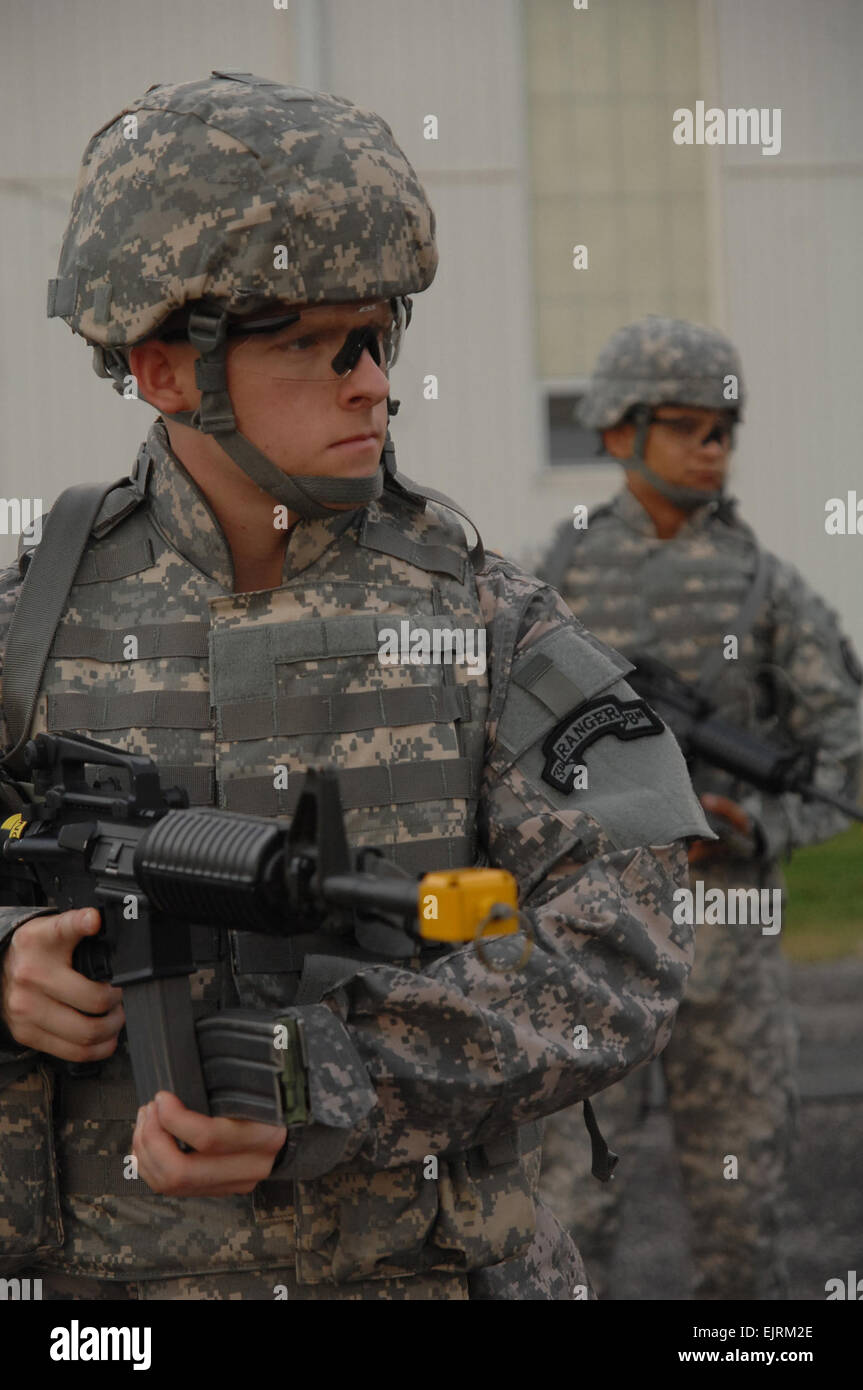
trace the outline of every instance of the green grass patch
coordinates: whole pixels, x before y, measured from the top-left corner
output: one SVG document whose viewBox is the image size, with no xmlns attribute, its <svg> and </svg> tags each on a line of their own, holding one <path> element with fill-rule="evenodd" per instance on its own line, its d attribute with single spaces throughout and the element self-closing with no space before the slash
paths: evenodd
<svg viewBox="0 0 863 1390">
<path fill-rule="evenodd" d="M 785 869 L 788 886 L 788 894 L 782 934 L 786 954 L 794 961 L 807 962 L 835 959 L 851 955 L 863 955 L 863 825 L 858 824 L 824 844 L 798 849 Z"/>
</svg>

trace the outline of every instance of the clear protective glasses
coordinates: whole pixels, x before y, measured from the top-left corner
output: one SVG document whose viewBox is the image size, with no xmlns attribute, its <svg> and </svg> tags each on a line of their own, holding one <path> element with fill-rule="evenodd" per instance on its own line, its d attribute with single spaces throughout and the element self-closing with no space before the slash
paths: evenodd
<svg viewBox="0 0 863 1390">
<path fill-rule="evenodd" d="M 684 414 L 672 417 L 662 416 L 652 413 L 648 420 L 651 425 L 659 425 L 668 430 L 691 449 L 701 448 L 711 443 L 717 442 L 724 447 L 733 447 L 734 440 L 735 420 L 729 415 L 721 415 L 719 419 L 708 427 L 701 418 Z"/>
<path fill-rule="evenodd" d="M 366 349 L 380 369 L 388 374 L 397 358 L 409 315 L 402 299 L 367 304 L 324 306 L 286 312 L 264 318 L 255 318 L 232 324 L 228 330 L 229 341 L 236 340 L 232 348 L 232 361 L 246 371 L 279 380 L 303 382 L 332 382 L 348 376 Z"/>
</svg>

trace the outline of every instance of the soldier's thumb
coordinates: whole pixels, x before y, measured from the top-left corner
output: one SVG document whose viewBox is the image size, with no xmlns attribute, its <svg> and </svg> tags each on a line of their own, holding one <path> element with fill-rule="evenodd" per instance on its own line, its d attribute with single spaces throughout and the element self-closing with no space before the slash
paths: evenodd
<svg viewBox="0 0 863 1390">
<path fill-rule="evenodd" d="M 86 935 L 94 935 L 99 929 L 101 922 L 100 914 L 97 908 L 82 908 L 70 910 L 60 914 L 53 924 L 57 939 L 67 945 L 74 946 L 80 938 Z"/>
</svg>

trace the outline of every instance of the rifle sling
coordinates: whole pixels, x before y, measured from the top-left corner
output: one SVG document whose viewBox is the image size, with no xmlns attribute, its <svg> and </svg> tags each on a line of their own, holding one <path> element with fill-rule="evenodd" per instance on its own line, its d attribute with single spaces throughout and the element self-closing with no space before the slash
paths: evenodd
<svg viewBox="0 0 863 1390">
<path fill-rule="evenodd" d="M 3 666 L 3 706 L 12 746 L 0 763 L 20 772 L 25 770 L 22 749 L 28 738 L 36 707 L 40 685 L 57 627 L 66 604 L 89 537 L 105 497 L 118 485 L 116 481 L 109 484 L 75 485 L 61 493 L 50 510 L 39 545 L 31 556 L 7 638 Z"/>
</svg>

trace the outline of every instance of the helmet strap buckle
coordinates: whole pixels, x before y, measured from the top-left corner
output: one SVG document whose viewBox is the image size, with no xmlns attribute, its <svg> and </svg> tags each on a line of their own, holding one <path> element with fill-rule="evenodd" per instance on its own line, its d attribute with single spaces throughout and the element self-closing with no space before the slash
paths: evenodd
<svg viewBox="0 0 863 1390">
<path fill-rule="evenodd" d="M 229 399 L 224 405 L 220 395 L 211 395 L 203 398 L 199 409 L 194 412 L 191 419 L 191 426 L 206 434 L 215 435 L 233 433 L 236 429 L 236 421 Z"/>
<path fill-rule="evenodd" d="M 216 436 L 233 433 L 236 429 L 236 421 L 227 388 L 225 358 L 228 320 L 225 312 L 205 305 L 192 311 L 189 317 L 187 332 L 188 342 L 198 350 L 199 356 L 195 363 L 195 379 L 202 396 L 200 405 L 192 417 L 192 426 L 204 433 Z"/>
<path fill-rule="evenodd" d="M 188 323 L 187 332 L 188 341 L 195 347 L 204 358 L 217 351 L 225 343 L 227 331 L 227 314 L 223 311 L 208 307 L 198 307 L 191 312 Z"/>
</svg>

